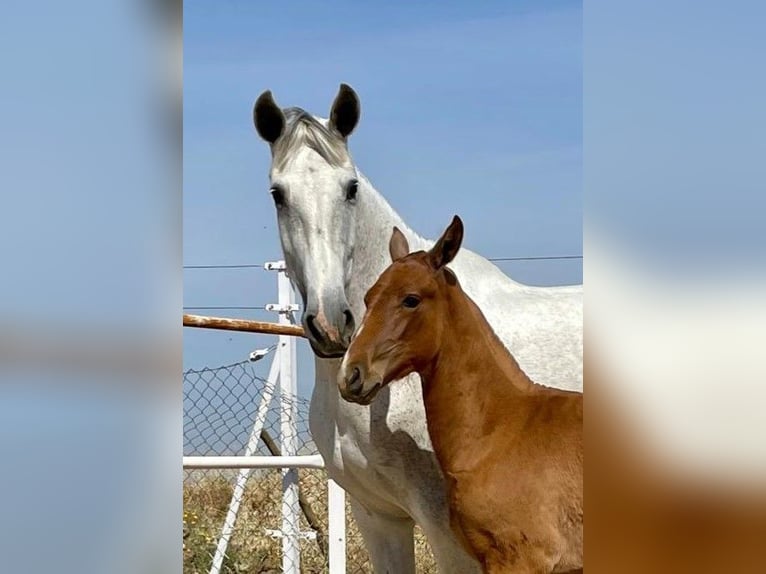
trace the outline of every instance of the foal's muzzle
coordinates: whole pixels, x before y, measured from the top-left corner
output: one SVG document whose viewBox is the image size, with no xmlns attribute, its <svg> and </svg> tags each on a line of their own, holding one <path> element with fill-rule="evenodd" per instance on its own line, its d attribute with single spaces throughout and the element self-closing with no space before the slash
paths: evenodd
<svg viewBox="0 0 766 574">
<path fill-rule="evenodd" d="M 382 381 L 377 381 L 364 372 L 359 366 L 343 367 L 340 369 L 338 383 L 341 396 L 347 401 L 362 405 L 369 405 L 373 400 L 382 386 Z"/>
</svg>

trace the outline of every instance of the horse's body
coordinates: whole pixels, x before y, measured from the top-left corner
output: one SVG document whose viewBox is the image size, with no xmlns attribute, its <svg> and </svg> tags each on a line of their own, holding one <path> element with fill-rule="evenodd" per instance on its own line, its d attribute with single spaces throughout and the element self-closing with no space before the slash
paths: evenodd
<svg viewBox="0 0 766 574">
<path fill-rule="evenodd" d="M 416 374 L 387 390 L 370 408 L 342 400 L 336 382 L 340 361 L 353 329 L 353 320 L 364 315 L 364 295 L 389 263 L 387 239 L 395 225 L 402 229 L 415 250 L 427 248 L 432 244 L 411 231 L 375 189 L 356 169 L 344 146 L 357 120 L 349 121 L 349 101 L 357 97 L 343 86 L 326 121 L 296 109 L 280 110 L 267 92 L 256 103 L 254 114 L 258 133 L 272 145 L 272 165 L 270 177 L 277 206 L 280 235 L 289 275 L 301 294 L 304 307 L 304 323 L 316 357 L 316 379 L 311 401 L 310 429 L 330 475 L 349 493 L 351 506 L 377 573 L 406 574 L 415 572 L 413 530 L 415 521 L 425 532 L 441 572 L 468 573 L 479 566 L 463 549 L 449 527 L 445 485 L 428 435 L 420 382 Z M 582 385 L 582 286 L 546 288 L 530 287 L 512 281 L 488 260 L 464 249 L 451 265 L 466 291 L 482 310 L 490 324 L 533 379 L 550 386 L 579 389 Z M 350 179 L 356 181 L 354 194 L 347 192 Z"/>
<path fill-rule="evenodd" d="M 407 240 L 394 234 L 391 245 L 394 262 L 368 292 L 365 318 L 342 362 L 338 383 L 343 397 L 358 404 L 373 404 L 376 395 L 395 379 L 416 371 L 421 377 L 429 433 L 441 468 L 446 477 L 451 530 L 488 574 L 570 572 L 582 568 L 583 534 L 583 409 L 582 394 L 534 385 L 494 333 L 477 306 L 464 293 L 454 275 L 444 268 L 458 250 L 462 237 L 462 224 L 457 218 L 432 251 L 410 254 Z"/>
</svg>

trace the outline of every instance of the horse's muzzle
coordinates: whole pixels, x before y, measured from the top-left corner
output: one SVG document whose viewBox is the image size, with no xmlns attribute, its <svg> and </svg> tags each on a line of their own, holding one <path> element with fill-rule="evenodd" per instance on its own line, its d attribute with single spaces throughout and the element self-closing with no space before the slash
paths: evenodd
<svg viewBox="0 0 766 574">
<path fill-rule="evenodd" d="M 325 359 L 339 359 L 343 357 L 348 346 L 332 345 L 317 342 L 308 335 L 309 344 L 313 352 L 317 357 Z"/>
<path fill-rule="evenodd" d="M 332 314 L 331 319 L 321 311 L 315 313 L 307 312 L 303 320 L 305 332 L 314 353 L 321 358 L 339 358 L 343 356 L 349 345 L 355 329 L 355 322 L 351 310 L 346 307 L 341 312 Z"/>
</svg>

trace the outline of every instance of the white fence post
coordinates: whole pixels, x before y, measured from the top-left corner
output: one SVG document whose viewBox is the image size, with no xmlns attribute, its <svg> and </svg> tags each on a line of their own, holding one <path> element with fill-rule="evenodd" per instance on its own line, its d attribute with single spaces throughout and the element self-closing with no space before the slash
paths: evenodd
<svg viewBox="0 0 766 574">
<path fill-rule="evenodd" d="M 297 414 L 294 400 L 297 395 L 297 344 L 293 335 L 280 335 L 275 356 L 271 365 L 266 386 L 258 408 L 244 456 L 190 457 L 184 456 L 184 468 L 240 468 L 227 514 L 211 565 L 210 574 L 219 574 L 222 566 L 249 475 L 254 468 L 282 468 L 282 523 L 280 531 L 267 531 L 268 534 L 282 538 L 282 570 L 284 574 L 300 574 L 300 541 L 303 535 L 300 531 L 300 515 L 298 473 L 297 468 L 324 468 L 320 455 L 297 456 Z M 328 522 L 329 574 L 346 574 L 346 534 L 345 491 L 328 477 Z M 278 378 L 280 386 L 280 413 L 281 457 L 254 457 Z M 279 324 L 289 325 L 295 324 L 294 313 L 297 309 L 294 291 L 287 275 L 284 260 L 264 264 L 266 270 L 278 271 L 278 304 L 265 305 L 267 310 L 279 312 Z"/>
<path fill-rule="evenodd" d="M 329 570 L 329 574 L 346 574 L 346 534 L 345 511 L 345 491 L 336 483 L 332 480 L 328 478 L 328 506 Z"/>
<path fill-rule="evenodd" d="M 297 454 L 296 410 L 294 401 L 297 394 L 297 381 L 296 372 L 297 346 L 294 336 L 279 335 L 281 406 L 280 410 L 281 428 L 281 448 L 283 456 L 293 456 Z M 282 567 L 284 574 L 298 574 L 300 570 L 300 539 L 298 473 L 296 468 L 286 468 L 282 470 L 283 479 L 282 484 Z M 285 271 L 285 262 L 279 262 L 278 288 L 279 304 L 279 324 L 294 324 L 293 311 L 295 305 L 293 288 Z"/>
<path fill-rule="evenodd" d="M 234 527 L 239 507 L 244 494 L 245 487 L 252 468 L 240 469 L 229 506 L 211 565 L 210 574 L 219 574 Z M 272 398 L 280 368 L 279 349 L 277 349 L 277 353 L 272 361 L 268 377 L 256 415 L 253 427 L 245 451 L 245 456 L 251 456 L 256 452 L 258 444 Z"/>
</svg>

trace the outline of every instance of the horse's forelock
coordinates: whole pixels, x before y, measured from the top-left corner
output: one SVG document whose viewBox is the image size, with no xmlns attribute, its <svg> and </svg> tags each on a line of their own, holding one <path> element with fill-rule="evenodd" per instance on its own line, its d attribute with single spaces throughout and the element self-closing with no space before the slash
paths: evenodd
<svg viewBox="0 0 766 574">
<path fill-rule="evenodd" d="M 350 163 L 346 142 L 341 135 L 326 127 L 316 118 L 301 108 L 292 107 L 282 110 L 285 116 L 286 124 L 284 132 L 272 147 L 273 165 L 278 169 L 284 169 L 290 158 L 295 156 L 299 149 L 305 145 L 317 153 L 333 167 L 342 167 Z"/>
</svg>

